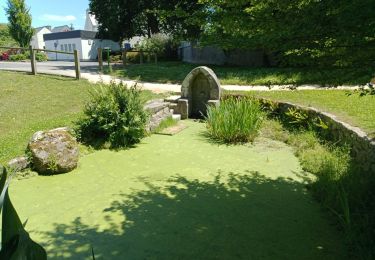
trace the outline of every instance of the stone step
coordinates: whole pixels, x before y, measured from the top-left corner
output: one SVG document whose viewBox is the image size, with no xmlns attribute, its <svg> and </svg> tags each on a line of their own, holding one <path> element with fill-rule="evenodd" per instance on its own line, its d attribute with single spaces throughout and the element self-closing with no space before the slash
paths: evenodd
<svg viewBox="0 0 375 260">
<path fill-rule="evenodd" d="M 180 121 L 181 119 L 181 114 L 173 114 L 172 117 L 172 119 L 176 121 Z"/>
<path fill-rule="evenodd" d="M 157 100 L 152 100 L 146 103 L 144 107 L 144 109 L 152 114 L 155 114 L 162 110 L 163 110 L 169 106 L 169 103 L 165 102 L 161 99 Z"/>
<path fill-rule="evenodd" d="M 179 95 L 173 95 L 169 97 L 164 99 L 165 102 L 176 103 L 178 103 L 178 100 L 182 97 Z"/>
</svg>

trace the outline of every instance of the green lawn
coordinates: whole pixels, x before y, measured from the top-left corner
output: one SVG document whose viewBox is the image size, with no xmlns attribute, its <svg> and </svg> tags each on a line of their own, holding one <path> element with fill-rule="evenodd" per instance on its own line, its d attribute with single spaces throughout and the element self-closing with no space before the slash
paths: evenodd
<svg viewBox="0 0 375 260">
<path fill-rule="evenodd" d="M 326 69 L 292 68 L 257 68 L 235 67 L 213 66 L 209 65 L 215 72 L 223 85 L 258 85 L 281 84 L 303 84 L 354 85 L 369 83 L 375 72 L 371 68 L 365 69 Z M 173 83 L 181 83 L 188 73 L 194 68 L 201 65 L 190 64 L 179 62 L 161 62 L 156 65 L 151 63 L 139 65 L 139 64 L 127 66 L 125 69 L 121 67 L 114 67 L 113 75 L 129 79 L 137 79 L 146 82 Z"/>
<path fill-rule="evenodd" d="M 23 73 L 4 72 L 0 70 L 0 163 L 4 163 L 15 156 L 22 155 L 26 147 L 28 141 L 34 132 L 62 126 L 73 126 L 73 121 L 77 120 L 81 114 L 85 101 L 88 100 L 88 94 L 93 85 L 84 80 L 78 81 L 69 78 L 49 76 L 33 76 Z M 145 100 L 153 96 L 150 92 L 143 92 Z"/>
<path fill-rule="evenodd" d="M 346 249 L 342 235 L 329 220 L 328 215 L 306 190 L 302 178 L 298 177 L 303 172 L 291 148 L 282 143 L 260 137 L 254 145 L 218 145 L 209 141 L 202 135 L 204 124 L 190 121 L 183 121 L 189 127 L 175 136 L 155 135 L 146 138 L 133 149 L 118 151 L 103 150 L 94 152 L 81 158 L 78 168 L 71 173 L 53 176 L 38 176 L 13 182 L 10 187 L 10 196 L 22 220 L 28 219 L 27 228 L 32 238 L 46 248 L 49 259 L 90 259 L 92 246 L 97 259 L 346 259 Z"/>
<path fill-rule="evenodd" d="M 352 125 L 359 127 L 375 138 L 375 95 L 370 95 L 361 97 L 357 94 L 347 95 L 349 91 L 339 90 L 304 90 L 302 91 L 281 91 L 259 92 L 251 93 L 251 95 L 282 101 L 286 101 L 301 105 L 314 107 L 322 111 L 328 112 L 338 116 L 339 119 Z"/>
</svg>

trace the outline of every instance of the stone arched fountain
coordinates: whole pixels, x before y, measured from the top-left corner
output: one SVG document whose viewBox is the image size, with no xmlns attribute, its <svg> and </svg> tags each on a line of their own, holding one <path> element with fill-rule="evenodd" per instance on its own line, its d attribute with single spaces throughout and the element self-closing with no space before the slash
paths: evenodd
<svg viewBox="0 0 375 260">
<path fill-rule="evenodd" d="M 214 72 L 210 68 L 203 66 L 194 69 L 187 75 L 182 84 L 181 89 L 181 97 L 178 97 L 173 100 L 167 100 L 178 104 L 174 106 L 175 113 L 180 114 L 182 119 L 191 118 L 199 118 L 206 115 L 207 106 L 218 106 L 220 102 L 221 92 L 220 82 Z"/>
</svg>

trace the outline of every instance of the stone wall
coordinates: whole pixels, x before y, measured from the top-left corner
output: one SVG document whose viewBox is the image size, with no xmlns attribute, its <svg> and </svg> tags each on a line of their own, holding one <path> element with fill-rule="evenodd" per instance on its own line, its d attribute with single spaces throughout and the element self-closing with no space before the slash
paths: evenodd
<svg viewBox="0 0 375 260">
<path fill-rule="evenodd" d="M 270 102 L 274 105 L 278 112 L 283 113 L 287 112 L 291 107 L 298 111 L 307 113 L 309 116 L 309 120 L 312 120 L 318 116 L 328 127 L 326 131 L 330 140 L 335 142 L 348 144 L 351 148 L 351 156 L 358 164 L 363 171 L 371 171 L 375 173 L 375 140 L 369 137 L 364 131 L 357 127 L 354 127 L 340 120 L 334 115 L 324 112 L 322 112 L 314 108 L 301 106 L 286 102 L 279 102 L 263 99 L 263 101 Z"/>
</svg>

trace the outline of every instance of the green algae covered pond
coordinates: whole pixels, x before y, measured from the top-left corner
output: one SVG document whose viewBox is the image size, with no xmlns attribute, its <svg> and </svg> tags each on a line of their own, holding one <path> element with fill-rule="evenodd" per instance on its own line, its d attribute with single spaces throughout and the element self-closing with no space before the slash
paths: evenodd
<svg viewBox="0 0 375 260">
<path fill-rule="evenodd" d="M 188 128 L 175 136 L 151 135 L 135 148 L 121 151 L 102 150 L 83 156 L 78 169 L 68 174 L 47 177 L 39 176 L 11 182 L 10 195 L 22 221 L 29 219 L 26 227 L 33 239 L 45 247 L 49 259 L 90 259 L 92 247 L 98 259 L 346 259 L 346 249 L 342 236 L 330 222 L 329 216 L 306 190 L 302 170 L 291 148 L 282 143 L 260 137 L 253 145 L 226 146 L 209 142 L 203 135 L 204 124 L 185 120 Z"/>
</svg>

